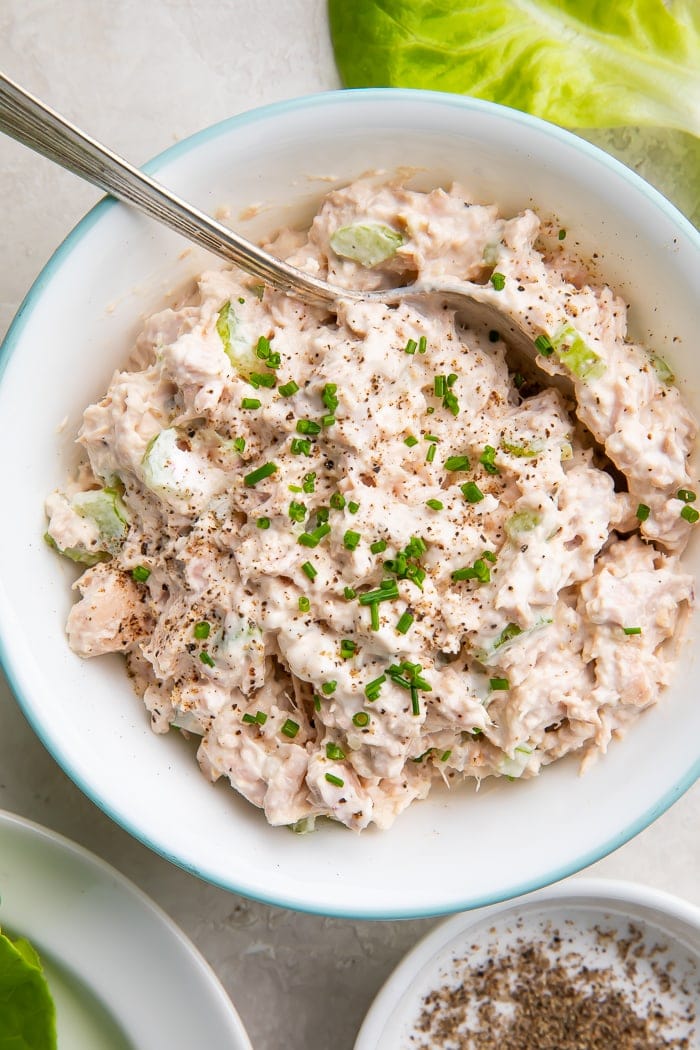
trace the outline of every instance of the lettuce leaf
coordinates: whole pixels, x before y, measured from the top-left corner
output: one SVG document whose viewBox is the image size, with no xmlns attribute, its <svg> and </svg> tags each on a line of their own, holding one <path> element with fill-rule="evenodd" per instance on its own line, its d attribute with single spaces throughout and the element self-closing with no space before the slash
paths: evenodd
<svg viewBox="0 0 700 1050">
<path fill-rule="evenodd" d="M 0 932 L 0 1048 L 10 1050 L 55 1050 L 57 1045 L 55 1007 L 43 973 L 39 956 L 29 942 L 22 938 L 13 941 Z"/>
<path fill-rule="evenodd" d="M 591 0 L 585 4 L 575 0 L 456 0 L 451 4 L 436 0 L 329 0 L 330 27 L 337 65 L 346 86 L 401 86 L 463 93 L 505 104 L 569 127 L 658 126 L 700 135 L 700 4 L 695 0 L 623 0 Z"/>
</svg>

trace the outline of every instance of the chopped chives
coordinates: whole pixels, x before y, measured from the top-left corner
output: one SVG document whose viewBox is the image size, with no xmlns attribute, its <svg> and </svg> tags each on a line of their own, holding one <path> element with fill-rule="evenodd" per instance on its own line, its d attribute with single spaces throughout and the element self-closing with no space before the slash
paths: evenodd
<svg viewBox="0 0 700 1050">
<path fill-rule="evenodd" d="M 330 773 L 326 773 L 325 778 L 328 782 L 338 787 L 344 787 L 344 780 L 336 775 Z"/>
<path fill-rule="evenodd" d="M 131 575 L 134 581 L 143 583 L 147 581 L 151 574 L 151 570 L 141 564 L 132 569 Z"/>
<path fill-rule="evenodd" d="M 510 687 L 508 679 L 503 677 L 494 677 L 489 680 L 489 686 L 492 691 L 504 691 L 509 690 Z"/>
<path fill-rule="evenodd" d="M 326 428 L 335 425 L 336 420 L 335 416 L 331 414 L 327 414 L 321 417 L 321 427 Z"/>
<path fill-rule="evenodd" d="M 298 607 L 300 611 L 305 612 L 310 612 L 310 599 L 305 596 L 300 596 L 298 599 Z"/>
<path fill-rule="evenodd" d="M 494 272 L 491 276 L 490 281 L 492 285 L 495 290 L 500 291 L 505 287 L 506 279 L 503 274 L 498 272 Z"/>
<path fill-rule="evenodd" d="M 340 645 L 340 654 L 343 659 L 350 659 L 356 653 L 356 643 L 351 639 L 342 639 Z"/>
<path fill-rule="evenodd" d="M 361 728 L 365 727 L 369 724 L 370 718 L 369 714 L 364 711 L 360 711 L 355 713 L 352 717 L 352 721 L 355 726 Z"/>
<path fill-rule="evenodd" d="M 280 353 L 274 352 L 276 353 L 271 352 L 268 356 L 265 363 L 268 368 L 272 369 L 276 369 L 280 367 L 281 363 L 281 357 Z"/>
<path fill-rule="evenodd" d="M 346 549 L 353 551 L 355 550 L 360 542 L 361 536 L 358 532 L 351 530 L 347 530 L 344 535 L 343 539 L 343 543 Z"/>
<path fill-rule="evenodd" d="M 431 463 L 434 461 L 436 452 L 436 445 L 433 443 L 431 443 L 427 451 L 425 459 L 427 463 Z"/>
<path fill-rule="evenodd" d="M 452 751 L 450 750 L 445 750 L 440 757 L 440 761 L 443 762 L 447 762 L 450 757 L 451 757 Z"/>
<path fill-rule="evenodd" d="M 435 511 L 439 511 L 444 509 L 444 505 L 441 501 L 437 499 L 431 498 L 426 501 L 426 505 L 430 508 Z"/>
<path fill-rule="evenodd" d="M 245 449 L 246 443 L 246 439 L 243 437 L 238 437 L 233 440 L 233 449 L 239 453 L 243 453 Z"/>
<path fill-rule="evenodd" d="M 446 377 L 443 375 L 438 375 L 434 377 L 434 393 L 436 397 L 444 397 L 446 393 L 447 389 Z"/>
<path fill-rule="evenodd" d="M 339 402 L 336 395 L 337 389 L 337 384 L 331 383 L 324 384 L 321 394 L 321 398 L 329 413 L 334 413 L 338 406 Z"/>
<path fill-rule="evenodd" d="M 650 513 L 650 509 L 647 505 L 640 503 L 637 508 L 636 513 L 637 519 L 641 522 L 646 521 L 649 517 Z"/>
<path fill-rule="evenodd" d="M 207 639 L 209 637 L 211 628 L 209 621 L 200 621 L 194 624 L 193 631 L 194 637 L 199 640 Z"/>
<path fill-rule="evenodd" d="M 248 724 L 254 724 L 263 725 L 266 723 L 268 716 L 264 711 L 258 710 L 254 716 L 247 713 L 242 716 L 242 721 Z"/>
<path fill-rule="evenodd" d="M 370 605 L 370 619 L 371 629 L 377 632 L 380 628 L 380 624 L 379 603 L 375 602 Z"/>
<path fill-rule="evenodd" d="M 332 695 L 335 691 L 337 687 L 337 683 L 335 680 L 331 680 L 322 684 L 322 690 L 325 695 Z"/>
<path fill-rule="evenodd" d="M 244 713 L 242 717 L 242 722 L 249 724 L 258 724 L 255 716 L 248 713 Z"/>
<path fill-rule="evenodd" d="M 346 756 L 344 751 L 336 744 L 330 741 L 326 746 L 326 757 L 332 760 L 341 761 L 345 760 Z"/>
<path fill-rule="evenodd" d="M 382 553 L 386 550 L 387 544 L 385 540 L 381 539 L 370 544 L 370 551 L 374 554 Z"/>
<path fill-rule="evenodd" d="M 499 474 L 499 470 L 495 463 L 496 449 L 492 446 L 486 445 L 482 454 L 479 459 L 479 462 L 487 472 L 492 475 Z"/>
<path fill-rule="evenodd" d="M 238 297 L 238 303 L 242 305 L 245 304 L 245 298 L 243 297 Z"/>
<path fill-rule="evenodd" d="M 691 490 L 685 489 L 679 489 L 677 492 L 677 498 L 685 503 L 693 503 L 696 499 L 696 493 Z"/>
<path fill-rule="evenodd" d="M 276 378 L 274 374 L 268 373 L 262 373 L 252 372 L 249 377 L 249 383 L 256 389 L 260 387 L 270 388 L 274 388 L 276 384 Z"/>
<path fill-rule="evenodd" d="M 295 522 L 300 523 L 306 519 L 307 513 L 307 509 L 304 503 L 293 500 L 289 503 L 288 515 L 291 520 Z"/>
<path fill-rule="evenodd" d="M 439 443 L 440 440 L 438 436 L 431 434 L 424 434 L 424 441 Z"/>
<path fill-rule="evenodd" d="M 470 462 L 467 456 L 462 455 L 460 456 L 450 456 L 445 461 L 444 466 L 447 471 L 464 471 L 470 469 Z"/>
<path fill-rule="evenodd" d="M 310 456 L 311 454 L 311 443 L 309 439 L 293 438 L 291 442 L 291 450 L 292 454 Z"/>
<path fill-rule="evenodd" d="M 262 530 L 266 530 L 270 528 L 271 522 L 270 517 L 262 516 L 257 519 L 256 524 L 258 528 Z"/>
<path fill-rule="evenodd" d="M 458 378 L 457 374 L 451 373 L 447 376 L 447 380 L 446 380 L 448 388 L 453 387 Z"/>
<path fill-rule="evenodd" d="M 303 487 L 291 484 L 287 486 L 289 491 L 293 493 L 298 494 L 303 492 Z"/>
<path fill-rule="evenodd" d="M 261 408 L 261 401 L 256 398 L 243 398 L 241 402 L 241 408 L 247 410 L 255 410 Z"/>
<path fill-rule="evenodd" d="M 289 382 L 283 385 L 279 386 L 278 391 L 285 398 L 293 395 L 299 390 L 299 386 L 294 380 L 290 380 Z"/>
<path fill-rule="evenodd" d="M 491 551 L 487 550 L 482 553 L 482 558 L 487 560 L 492 563 L 496 563 L 497 559 L 496 553 Z"/>
<path fill-rule="evenodd" d="M 448 391 L 443 399 L 443 407 L 447 408 L 455 418 L 459 413 L 460 409 L 458 400 L 454 393 L 450 390 Z"/>
<path fill-rule="evenodd" d="M 313 420 L 303 419 L 299 419 L 296 423 L 296 431 L 301 434 L 308 435 L 318 435 L 321 430 L 321 425 Z"/>
<path fill-rule="evenodd" d="M 381 602 L 395 599 L 399 597 L 398 585 L 395 580 L 384 580 L 379 588 L 361 594 L 358 600 L 360 605 L 372 605 Z"/>
<path fill-rule="evenodd" d="M 700 514 L 696 509 L 689 505 L 685 505 L 680 512 L 680 517 L 692 524 L 698 521 Z"/>
<path fill-rule="evenodd" d="M 485 583 L 490 581 L 490 571 L 488 567 L 482 559 L 477 559 L 474 563 L 473 567 L 477 578 L 480 582 Z"/>
<path fill-rule="evenodd" d="M 376 700 L 380 694 L 381 687 L 386 681 L 388 677 L 384 674 L 383 674 L 366 684 L 364 692 L 367 698 L 372 702 Z"/>
<path fill-rule="evenodd" d="M 456 582 L 473 579 L 476 579 L 476 570 L 472 567 L 464 567 L 451 572 L 451 579 Z"/>
<path fill-rule="evenodd" d="M 642 631 L 641 627 L 624 627 L 623 630 L 626 635 L 641 635 Z"/>
<path fill-rule="evenodd" d="M 359 510 L 359 503 L 351 501 L 347 505 L 348 510 L 352 515 L 356 514 Z"/>
<path fill-rule="evenodd" d="M 401 616 L 397 622 L 395 628 L 396 631 L 401 634 L 406 634 L 415 620 L 411 612 L 405 611 Z"/>
<path fill-rule="evenodd" d="M 268 338 L 264 336 L 260 336 L 256 346 L 256 356 L 264 361 L 269 357 L 271 350 L 270 342 Z"/>
<path fill-rule="evenodd" d="M 315 491 L 316 472 L 311 472 L 304 475 L 302 482 L 302 488 L 305 493 L 309 494 Z"/>
<path fill-rule="evenodd" d="M 317 508 L 316 513 L 317 524 L 319 525 L 327 523 L 329 518 L 330 511 L 328 507 L 322 507 Z"/>
<path fill-rule="evenodd" d="M 215 667 L 215 662 L 208 652 L 203 651 L 199 653 L 199 658 L 202 663 L 210 667 Z"/>
<path fill-rule="evenodd" d="M 302 570 L 308 578 L 312 581 L 317 577 L 317 571 L 313 564 L 308 561 L 303 563 L 301 567 Z"/>
<path fill-rule="evenodd" d="M 417 342 L 413 339 L 409 339 L 404 349 L 404 352 L 410 355 L 414 355 L 418 346 Z"/>
<path fill-rule="evenodd" d="M 315 695 L 313 699 L 314 707 L 315 711 L 320 711 L 321 709 L 321 698 L 317 695 Z"/>
<path fill-rule="evenodd" d="M 325 523 L 320 525 L 311 532 L 302 533 L 298 538 L 298 543 L 303 546 L 311 548 L 316 548 L 323 538 L 331 532 L 331 526 Z"/>
<path fill-rule="evenodd" d="M 342 493 L 336 491 L 331 495 L 330 500 L 330 506 L 334 509 L 340 510 L 344 509 L 346 502 L 345 498 Z"/>
<path fill-rule="evenodd" d="M 354 599 L 356 596 L 356 591 L 351 587 L 345 585 L 343 593 L 345 599 L 349 601 Z"/>
<path fill-rule="evenodd" d="M 558 238 L 561 242 L 562 241 L 566 238 L 567 232 L 565 229 L 560 229 L 558 232 Z"/>
<path fill-rule="evenodd" d="M 484 498 L 484 493 L 481 491 L 476 483 L 471 481 L 460 486 L 462 492 L 466 500 L 471 503 L 476 503 L 482 501 Z"/>
<path fill-rule="evenodd" d="M 534 340 L 534 344 L 538 351 L 544 356 L 551 356 L 554 351 L 554 347 L 549 337 L 545 334 L 541 334 Z"/>
<path fill-rule="evenodd" d="M 413 447 L 419 443 L 417 438 L 412 435 L 408 435 L 404 440 L 404 444 L 409 448 Z"/>
<path fill-rule="evenodd" d="M 415 716 L 420 716 L 420 702 L 418 692 L 418 690 L 415 686 L 411 685 L 410 690 L 412 710 L 412 714 Z"/>
<path fill-rule="evenodd" d="M 249 487 L 253 487 L 259 482 L 274 474 L 278 469 L 276 464 L 272 462 L 268 462 L 245 476 L 244 481 L 245 486 Z"/>
<path fill-rule="evenodd" d="M 291 739 L 295 738 L 300 728 L 296 722 L 288 718 L 281 727 L 280 732 Z"/>
<path fill-rule="evenodd" d="M 424 354 L 427 349 L 427 338 L 424 334 L 419 338 L 418 349 L 419 354 Z"/>
</svg>

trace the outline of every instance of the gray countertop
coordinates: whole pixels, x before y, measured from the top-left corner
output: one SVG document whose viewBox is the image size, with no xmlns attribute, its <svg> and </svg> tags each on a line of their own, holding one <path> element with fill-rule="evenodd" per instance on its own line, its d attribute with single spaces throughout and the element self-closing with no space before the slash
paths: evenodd
<svg viewBox="0 0 700 1050">
<path fill-rule="evenodd" d="M 198 0 L 123 0 L 117 4 L 101 0 L 5 0 L 0 8 L 0 68 L 136 163 L 141 163 L 178 139 L 220 119 L 261 104 L 339 86 L 328 38 L 324 0 Z M 70 782 L 28 727 L 4 679 L 0 679 L 0 807 L 46 825 L 93 850 L 138 884 L 177 921 L 214 968 L 240 1011 L 256 1050 L 349 1050 L 371 999 L 402 955 L 434 924 L 434 920 L 374 923 L 302 915 L 254 903 L 203 883 L 160 858 L 116 826 Z M 0 140 L 0 207 L 3 211 L 0 244 L 0 337 L 4 332 L 25 293 L 53 250 L 98 196 L 96 191 L 9 140 Z M 585 873 L 645 882 L 700 904 L 700 785 L 695 786 L 650 828 Z M 608 139 L 607 144 L 633 163 L 644 154 L 631 138 Z"/>
</svg>

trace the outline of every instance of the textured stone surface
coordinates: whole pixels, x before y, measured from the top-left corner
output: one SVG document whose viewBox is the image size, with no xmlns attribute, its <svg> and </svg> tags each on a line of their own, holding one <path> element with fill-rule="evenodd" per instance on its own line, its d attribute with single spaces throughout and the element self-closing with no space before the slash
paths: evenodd
<svg viewBox="0 0 700 1050">
<path fill-rule="evenodd" d="M 324 0 L 198 0 L 122 0 L 117 5 L 103 0 L 5 0 L 0 7 L 0 68 L 138 164 L 198 128 L 255 105 L 338 86 L 326 29 Z M 238 1007 L 257 1050 L 350 1050 L 367 1006 L 398 960 L 433 923 L 429 920 L 384 924 L 346 921 L 296 914 L 251 902 L 206 885 L 153 854 L 112 823 L 64 775 L 26 723 L 4 681 L 0 679 L 0 806 L 56 829 L 104 857 L 145 890 L 176 919 L 214 967 Z M 55 247 L 99 194 L 80 181 L 7 139 L 0 141 L 0 335 L 4 332 L 23 295 Z M 700 903 L 700 835 L 700 787 L 696 787 L 645 832 L 586 873 L 643 881 Z M 624 151 L 627 139 L 610 144 Z"/>
</svg>

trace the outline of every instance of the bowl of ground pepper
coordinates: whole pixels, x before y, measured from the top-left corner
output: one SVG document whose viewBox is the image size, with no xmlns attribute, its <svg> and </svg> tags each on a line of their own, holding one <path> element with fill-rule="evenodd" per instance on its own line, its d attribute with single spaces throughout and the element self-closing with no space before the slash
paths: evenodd
<svg viewBox="0 0 700 1050">
<path fill-rule="evenodd" d="M 700 1045 L 700 909 L 661 891 L 621 881 L 576 879 L 511 902 L 458 915 L 437 927 L 408 954 L 377 996 L 358 1035 L 354 1050 L 572 1050 L 605 1050 L 614 1044 L 617 1050 L 692 1050 Z"/>
</svg>

